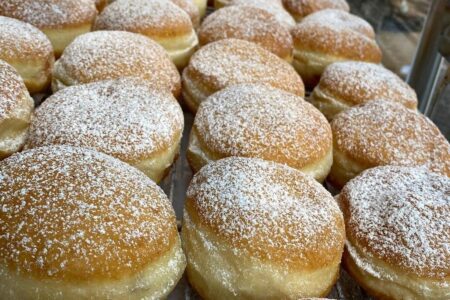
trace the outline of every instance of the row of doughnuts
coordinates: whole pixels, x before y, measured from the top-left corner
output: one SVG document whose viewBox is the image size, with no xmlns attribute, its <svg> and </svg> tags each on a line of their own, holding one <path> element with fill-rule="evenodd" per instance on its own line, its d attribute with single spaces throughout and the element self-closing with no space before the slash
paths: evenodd
<svg viewBox="0 0 450 300">
<path fill-rule="evenodd" d="M 236 39 L 211 41 L 194 55 L 182 76 L 183 88 L 176 69 L 162 47 L 141 35 L 114 31 L 98 31 L 80 36 L 66 50 L 54 69 L 53 86 L 55 93 L 35 111 L 24 151 L 0 163 L 0 190 L 5 193 L 0 225 L 6 234 L 2 257 L 6 259 L 8 269 L 0 284 L 0 294 L 20 299 L 37 297 L 52 298 L 161 298 L 168 294 L 180 277 L 186 264 L 174 226 L 173 210 L 161 190 L 129 165 L 135 166 L 157 182 L 177 155 L 183 124 L 181 110 L 174 98 L 182 93 L 188 108 L 197 112 L 188 152 L 189 161 L 196 172 L 208 163 L 195 177 L 188 191 L 182 234 L 189 281 L 205 299 L 324 296 L 336 280 L 347 231 L 357 232 L 347 238 L 344 265 L 362 286 L 379 297 L 444 298 L 448 295 L 448 237 L 449 179 L 417 168 L 372 169 L 358 176 L 364 169 L 387 164 L 420 165 L 449 176 L 449 144 L 433 124 L 413 110 L 418 103 L 414 92 L 392 73 L 374 64 L 359 62 L 338 62 L 327 67 L 310 100 L 332 121 L 331 126 L 318 110 L 303 100 L 304 90 L 302 79 L 287 62 L 256 44 Z M 4 84 L 6 97 L 5 114 L 18 103 L 33 103 L 16 72 L 5 63 Z M 331 170 L 329 181 L 338 188 L 355 176 L 339 197 L 342 213 L 328 192 L 297 169 L 322 182 Z M 26 113 L 24 124 L 7 122 L 3 124 L 14 137 L 18 127 L 23 135 L 32 107 Z M 386 189 L 391 192 L 375 210 L 378 200 Z M 266 159 L 231 158 L 227 156 L 245 156 Z M 121 160 L 83 148 L 92 148 Z M 425 208 L 417 199 L 429 199 Z M 325 11 L 332 18 L 341 13 Z M 369 217 L 373 210 L 378 215 L 372 221 Z M 337 20 L 355 26 L 353 20 Z M 139 74 L 140 79 L 121 78 Z M 374 193 L 362 199 L 369 188 Z M 65 220 L 64 224 L 54 224 L 54 220 Z M 28 218 L 36 215 L 38 224 Z M 380 290 L 381 283 L 390 288 Z M 383 207 L 394 207 L 388 213 Z M 155 202 L 152 207 L 143 202 Z"/>
</svg>

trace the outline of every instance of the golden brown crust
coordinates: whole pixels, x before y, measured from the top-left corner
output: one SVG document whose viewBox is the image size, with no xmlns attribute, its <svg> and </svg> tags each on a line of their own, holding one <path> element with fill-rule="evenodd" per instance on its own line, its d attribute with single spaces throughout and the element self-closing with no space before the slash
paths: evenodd
<svg viewBox="0 0 450 300">
<path fill-rule="evenodd" d="M 290 65 L 275 55 L 253 43 L 241 40 L 233 39 L 225 39 L 207 45 L 202 48 L 193 55 L 188 66 L 184 69 L 183 76 L 184 85 L 187 80 L 192 82 L 196 87 L 209 95 L 228 86 L 241 83 L 263 83 L 292 93 L 302 97 L 304 96 L 304 86 L 300 77 Z M 196 101 L 200 102 L 204 99 L 195 99 Z"/>
<path fill-rule="evenodd" d="M 262 260 L 287 266 L 294 269 L 311 270 L 339 263 L 342 252 L 345 236 L 343 220 L 340 211 L 330 194 L 313 179 L 294 169 L 278 164 L 257 159 L 253 159 L 232 157 L 208 164 L 195 175 L 188 190 L 185 208 L 194 223 L 201 224 L 216 234 L 217 238 L 226 241 L 236 251 L 250 255 Z"/>
<path fill-rule="evenodd" d="M 200 15 L 198 7 L 195 4 L 192 0 L 171 0 L 171 1 L 185 11 L 189 16 L 191 20 L 193 26 L 196 28 L 200 25 Z"/>
<path fill-rule="evenodd" d="M 415 91 L 405 82 L 395 74 L 382 66 L 370 63 L 350 61 L 339 62 L 329 65 L 325 70 L 321 77 L 319 84 L 316 88 L 320 89 L 320 91 L 347 105 L 351 106 L 364 103 L 371 100 L 382 99 L 390 100 L 401 104 L 408 108 L 415 109 L 418 101 Z"/>
<path fill-rule="evenodd" d="M 23 152 L 0 162 L 0 185 L 1 197 L 0 227 L 3 234 L 0 238 L 0 256 L 10 270 L 19 274 L 39 279 L 48 279 L 79 283 L 95 280 L 113 280 L 122 279 L 137 273 L 169 251 L 177 241 L 177 232 L 173 210 L 163 191 L 141 173 L 128 165 L 110 157 L 91 150 L 64 146 L 40 148 Z"/>
<path fill-rule="evenodd" d="M 95 4 L 98 12 L 102 12 L 102 11 L 108 4 L 108 0 L 95 0 Z"/>
<path fill-rule="evenodd" d="M 0 123 L 6 118 L 14 111 L 18 109 L 18 105 L 23 104 L 21 100 L 25 97 L 30 98 L 30 97 L 22 79 L 14 68 L 3 60 L 0 60 Z"/>
<path fill-rule="evenodd" d="M 384 165 L 424 166 L 436 172 L 450 176 L 450 144 L 431 121 L 419 113 L 408 109 L 401 105 L 390 101 L 376 100 L 351 108 L 335 117 L 331 124 L 334 142 L 333 149 L 337 150 L 366 168 Z"/>
<path fill-rule="evenodd" d="M 143 79 L 152 87 L 158 90 L 171 91 L 176 97 L 180 94 L 181 88 L 180 76 L 177 70 L 162 47 L 147 37 L 129 32 L 113 31 L 98 31 L 82 35 L 66 48 L 60 59 L 56 62 L 53 74 L 53 80 L 67 86 L 123 77 L 138 77 Z"/>
<path fill-rule="evenodd" d="M 186 12 L 174 3 L 164 0 L 154 0 L 150 1 L 144 0 L 117 0 L 106 7 L 102 13 L 97 17 L 94 27 L 95 30 L 120 30 L 140 33 L 155 39 L 170 38 L 174 38 L 190 34 L 193 28 L 190 18 Z"/>
<path fill-rule="evenodd" d="M 317 55 L 333 56 L 336 60 L 354 60 L 378 63 L 381 61 L 381 51 L 374 39 L 374 32 L 370 24 L 358 17 L 342 11 L 328 9 L 312 14 L 296 25 L 291 32 L 293 37 L 295 51 L 311 52 Z"/>
<path fill-rule="evenodd" d="M 299 169 L 322 159 L 331 151 L 332 143 L 331 129 L 327 121 L 319 111 L 301 98 L 290 93 L 259 84 L 234 85 L 214 94 L 201 104 L 194 121 L 193 129 L 202 149 L 217 159 L 231 156 L 248 157 L 255 157 L 288 165 L 294 168 Z"/>
<path fill-rule="evenodd" d="M 364 250 L 365 254 L 384 262 L 391 268 L 403 272 L 407 275 L 419 278 L 441 280 L 448 280 L 450 276 L 450 254 L 447 250 L 449 245 L 450 235 L 448 228 L 450 221 L 450 179 L 422 168 L 394 166 L 384 166 L 368 170 L 352 180 L 346 185 L 339 196 L 339 201 L 345 219 L 348 243 L 353 247 Z M 358 260 L 359 268 L 366 270 L 377 270 L 375 266 L 366 266 Z M 383 278 L 379 271 L 374 273 Z"/>
<path fill-rule="evenodd" d="M 326 9 L 337 9 L 349 12 L 350 8 L 348 4 L 345 0 L 282 0 L 283 4 L 286 9 L 293 15 L 296 20 L 300 21 L 305 17 L 315 12 Z"/>
<path fill-rule="evenodd" d="M 262 9 L 256 7 L 243 5 L 233 6 L 223 8 L 208 16 L 204 21 L 198 32 L 200 45 L 204 45 L 219 40 L 230 38 L 240 39 L 256 43 L 269 51 L 286 60 L 292 59 L 293 43 L 292 38 L 288 30 L 270 13 Z"/>
<path fill-rule="evenodd" d="M 75 1 L 71 0 L 2 0 L 0 3 L 0 15 L 6 16 L 18 19 L 31 24 L 42 30 L 43 29 L 67 29 L 73 27 L 77 27 L 86 24 L 92 24 L 97 14 L 97 10 L 94 1 L 90 0 L 79 0 Z"/>
</svg>

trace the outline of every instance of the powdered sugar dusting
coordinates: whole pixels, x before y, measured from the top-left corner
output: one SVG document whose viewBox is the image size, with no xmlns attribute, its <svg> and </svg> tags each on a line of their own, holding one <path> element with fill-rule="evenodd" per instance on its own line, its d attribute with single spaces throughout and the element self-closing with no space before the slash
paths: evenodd
<svg viewBox="0 0 450 300">
<path fill-rule="evenodd" d="M 129 32 L 115 31 L 96 31 L 79 36 L 66 48 L 63 54 L 56 64 L 54 74 L 60 80 L 69 82 L 62 82 L 69 85 L 85 83 L 108 79 L 113 79 L 130 76 L 143 78 L 155 89 L 171 91 L 173 92 L 179 88 L 180 82 L 180 75 L 163 48 L 155 42 L 145 36 Z"/>
<path fill-rule="evenodd" d="M 0 16 L 0 58 L 5 60 L 21 58 L 45 58 L 53 55 L 53 49 L 50 41 L 42 32 L 33 26 L 24 22 L 14 19 Z"/>
<path fill-rule="evenodd" d="M 0 14 L 6 16 L 22 20 L 35 26 L 42 29 L 53 28 L 60 28 L 72 24 L 79 24 L 89 21 L 93 21 L 97 13 L 94 1 L 90 0 L 6 0 L 2 0 L 0 3 Z"/>
<path fill-rule="evenodd" d="M 98 279 L 117 279 L 145 268 L 156 257 L 168 250 L 176 235 L 175 217 L 169 201 L 160 188 L 139 171 L 120 161 L 106 155 L 86 149 L 63 146 L 37 148 L 14 155 L 0 163 L 0 259 L 6 262 L 11 270 L 31 276 L 67 280 L 88 281 Z"/>
<path fill-rule="evenodd" d="M 434 171 L 450 176 L 450 145 L 434 124 L 424 116 L 401 105 L 390 101 L 376 100 L 350 109 L 336 116 L 331 123 L 335 145 L 338 150 L 370 167 L 371 166 L 388 165 L 424 166 Z"/>
<path fill-rule="evenodd" d="M 185 11 L 175 4 L 170 1 L 164 0 L 118 0 L 106 7 L 96 20 L 95 29 L 126 30 L 153 34 L 164 37 L 192 31 L 192 24 L 188 15 Z"/>
<path fill-rule="evenodd" d="M 342 192 L 341 200 L 345 201 L 344 206 L 349 208 L 345 210 L 348 233 L 366 249 L 363 250 L 381 259 L 386 260 L 392 265 L 400 267 L 415 275 L 447 278 L 450 274 L 450 178 L 431 173 L 425 169 L 421 168 L 387 166 L 370 169 L 349 182 Z"/>
<path fill-rule="evenodd" d="M 45 101 L 37 110 L 31 125 L 29 138 L 26 147 L 35 147 L 56 144 L 65 144 L 82 147 L 90 147 L 128 162 L 135 162 L 167 148 L 180 139 L 183 126 L 183 114 L 178 102 L 168 93 L 162 93 L 149 89 L 142 81 L 133 79 L 118 79 L 120 80 L 105 81 L 84 85 L 69 87 L 58 92 Z"/>
<path fill-rule="evenodd" d="M 0 123 L 12 111 L 20 104 L 19 99 L 22 100 L 23 95 L 28 93 L 25 85 L 22 79 L 13 67 L 0 59 L 0 119 Z"/>
<path fill-rule="evenodd" d="M 228 5 L 243 5 L 256 7 L 264 10 L 270 13 L 283 25 L 289 29 L 295 26 L 296 22 L 286 10 L 282 7 L 281 1 L 267 0 L 234 0 Z"/>
<path fill-rule="evenodd" d="M 274 256 L 269 258 L 278 259 L 287 264 L 292 261 L 306 261 L 305 253 L 309 251 L 333 256 L 343 248 L 344 234 L 342 224 L 342 217 L 337 205 L 329 193 L 313 179 L 306 176 L 292 168 L 262 160 L 232 157 L 208 164 L 195 175 L 187 193 L 188 201 L 192 201 L 202 222 L 213 229 L 219 236 L 228 240 L 236 251 L 248 250 L 254 255 L 267 258 L 269 252 Z"/>
<path fill-rule="evenodd" d="M 320 87 L 329 89 L 331 93 L 337 97 L 355 104 L 366 102 L 370 100 L 381 99 L 385 99 L 399 102 L 407 107 L 412 108 L 417 107 L 417 97 L 415 92 L 410 86 L 391 71 L 379 65 L 370 63 L 351 61 L 345 62 L 338 62 L 331 65 L 326 68 L 321 78 Z"/>
<path fill-rule="evenodd" d="M 345 0 L 283 0 L 283 3 L 288 10 L 294 15 L 298 16 L 300 18 L 306 17 L 307 15 L 311 14 L 320 10 L 329 9 L 337 9 L 349 12 L 350 9 L 349 6 Z"/>
<path fill-rule="evenodd" d="M 221 156 L 233 156 L 256 157 L 289 164 L 293 167 L 300 168 L 311 163 L 324 156 L 331 148 L 332 142 L 331 129 L 325 118 L 311 105 L 298 96 L 273 88 L 259 84 L 248 84 L 244 85 L 235 85 L 214 94 L 201 104 L 194 122 L 194 127 L 199 139 L 205 143 L 213 152 L 217 152 Z"/>
<path fill-rule="evenodd" d="M 278 22 L 276 18 L 268 12 L 262 9 L 256 7 L 244 5 L 226 7 L 218 10 L 206 18 L 202 24 L 199 31 L 199 39 L 201 44 L 206 44 L 215 41 L 228 38 L 234 38 L 241 39 L 255 43 L 283 58 L 290 56 L 292 52 L 293 46 L 292 38 L 288 30 Z"/>
<path fill-rule="evenodd" d="M 234 84 L 245 83 L 264 83 L 293 93 L 302 96 L 304 95 L 304 86 L 300 77 L 292 67 L 288 63 L 266 50 L 252 43 L 243 40 L 233 39 L 225 39 L 207 45 L 203 47 L 193 55 L 188 66 L 185 70 L 185 74 L 199 77 L 203 80 L 207 80 L 215 91 Z"/>
</svg>

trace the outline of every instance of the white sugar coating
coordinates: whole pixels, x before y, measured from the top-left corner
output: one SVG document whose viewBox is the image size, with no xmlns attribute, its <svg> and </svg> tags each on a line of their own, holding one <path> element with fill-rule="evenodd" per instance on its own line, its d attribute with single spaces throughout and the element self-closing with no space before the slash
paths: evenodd
<svg viewBox="0 0 450 300">
<path fill-rule="evenodd" d="M 313 13 L 320 10 L 329 9 L 338 9 L 342 10 L 349 11 L 349 7 L 348 3 L 344 0 L 283 0 L 284 5 L 291 10 L 293 14 L 298 14 L 300 18 L 302 18 L 309 14 Z"/>
<path fill-rule="evenodd" d="M 331 123 L 335 145 L 334 149 L 342 152 L 367 167 L 385 165 L 423 166 L 437 172 L 450 176 L 450 145 L 446 139 L 429 119 L 417 112 L 410 110 L 399 104 L 391 101 L 377 100 L 351 108 L 337 115 Z"/>
<path fill-rule="evenodd" d="M 0 14 L 3 15 L 21 20 L 42 29 L 53 28 L 61 28 L 68 25 L 75 24 L 82 24 L 85 22 L 93 21 L 97 13 L 94 0 L 6 0 L 2 0 L 0 3 Z"/>
<path fill-rule="evenodd" d="M 98 29 L 123 30 L 136 30 L 145 33 L 148 31 L 161 37 L 172 36 L 177 33 L 192 32 L 192 24 L 188 14 L 178 6 L 170 1 L 166 0 L 118 0 L 107 6 L 101 14 L 97 18 L 95 27 Z"/>
<path fill-rule="evenodd" d="M 259 82 L 267 84 L 293 93 L 299 95 L 304 95 L 304 86 L 300 77 L 290 64 L 268 51 L 253 43 L 237 39 L 226 39 L 211 43 L 203 47 L 193 55 L 188 66 L 184 72 L 191 75 L 200 77 L 202 81 L 208 81 L 215 91 L 234 84 Z"/>
<path fill-rule="evenodd" d="M 325 85 L 332 93 L 348 101 L 353 102 L 352 96 L 354 95 L 358 99 L 360 103 L 381 98 L 384 99 L 396 101 L 408 107 L 412 108 L 417 105 L 417 96 L 414 90 L 405 82 L 394 73 L 380 65 L 365 62 L 348 61 L 344 62 L 339 62 L 329 65 L 325 70 L 321 78 L 321 85 Z"/>
<path fill-rule="evenodd" d="M 207 17 L 202 24 L 199 30 L 199 39 L 201 44 L 205 44 L 217 40 L 229 38 L 235 38 L 253 42 L 261 46 L 283 58 L 291 55 L 293 44 L 292 38 L 287 28 L 281 25 L 275 17 L 265 10 L 253 6 L 243 5 L 231 6 L 220 9 Z"/>
<path fill-rule="evenodd" d="M 264 10 L 270 13 L 283 25 L 288 29 L 293 27 L 296 23 L 292 17 L 283 7 L 280 1 L 268 0 L 234 0 L 228 5 L 243 5 L 256 7 Z"/>
<path fill-rule="evenodd" d="M 18 105 L 22 105 L 21 103 L 23 95 L 28 93 L 25 85 L 22 79 L 15 69 L 4 61 L 0 60 L 0 122 L 7 117 L 10 112 L 15 110 Z"/>
<path fill-rule="evenodd" d="M 413 275 L 445 278 L 450 275 L 450 179 L 446 177 L 428 171 L 422 168 L 387 166 L 368 170 L 348 183 L 343 189 L 341 199 L 345 200 L 344 207 L 349 208 L 344 210 L 348 233 L 364 250 L 379 258 L 386 260 L 389 264 L 406 270 Z"/>
<path fill-rule="evenodd" d="M 368 22 L 361 18 L 341 10 L 331 9 L 325 9 L 310 15 L 301 22 L 302 26 L 308 26 L 312 27 L 317 26 L 322 27 L 326 27 L 330 29 L 335 30 L 349 29 L 360 33 L 370 38 L 374 38 L 375 34 L 371 26 Z"/>
<path fill-rule="evenodd" d="M 104 279 L 121 278 L 144 268 L 154 259 L 168 250 L 176 235 L 175 216 L 167 197 L 160 188 L 142 173 L 125 163 L 106 155 L 91 150 L 66 146 L 40 147 L 22 152 L 0 162 L 0 234 L 0 261 L 7 264 L 11 271 L 21 273 L 29 276 L 86 282 L 100 278 Z"/>
<path fill-rule="evenodd" d="M 171 94 L 155 91 L 146 86 L 141 80 L 133 79 L 117 79 L 119 80 L 104 81 L 83 85 L 69 87 L 58 92 L 50 97 L 37 109 L 30 128 L 29 138 L 25 147 L 29 148 L 55 144 L 66 144 L 75 146 L 92 148 L 131 163 L 141 160 L 158 153 L 179 142 L 183 128 L 183 116 L 181 108 L 176 100 Z"/>
<path fill-rule="evenodd" d="M 245 84 L 232 86 L 214 94 L 201 104 L 195 118 L 194 125 L 198 138 L 212 150 L 222 156 L 233 156 L 256 157 L 288 164 L 293 167 L 300 168 L 322 158 L 332 147 L 331 128 L 322 114 L 299 96 L 260 84 Z"/>
<path fill-rule="evenodd" d="M 72 81 L 70 84 L 77 84 L 108 79 L 113 79 L 130 76 L 144 78 L 153 88 L 173 91 L 179 88 L 180 78 L 178 71 L 171 61 L 168 55 L 162 47 L 152 40 L 142 35 L 129 32 L 119 31 L 97 31 L 84 34 L 78 37 L 65 49 L 63 54 L 57 62 L 55 66 L 54 74 L 60 80 Z"/>
<path fill-rule="evenodd" d="M 333 256 L 342 251 L 344 236 L 342 215 L 332 196 L 315 180 L 290 167 L 258 159 L 232 157 L 210 163 L 195 175 L 187 191 L 188 201 L 192 201 L 201 222 L 212 229 L 218 236 L 227 240 L 235 251 L 248 250 L 250 255 L 271 258 L 269 252 L 273 254 L 273 259 L 277 258 L 286 263 L 308 260 L 304 255 L 309 251 Z"/>
<path fill-rule="evenodd" d="M 35 58 L 44 58 L 53 55 L 53 49 L 50 41 L 45 34 L 32 25 L 26 23 L 12 18 L 0 16 L 0 58 L 7 60 L 11 59 L 26 58 L 30 59 Z"/>
</svg>

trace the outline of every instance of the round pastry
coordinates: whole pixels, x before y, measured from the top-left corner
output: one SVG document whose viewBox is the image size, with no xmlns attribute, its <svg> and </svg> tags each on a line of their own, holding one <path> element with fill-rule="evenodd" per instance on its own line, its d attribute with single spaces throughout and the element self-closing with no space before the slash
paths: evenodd
<svg viewBox="0 0 450 300">
<path fill-rule="evenodd" d="M 208 0 L 192 0 L 195 5 L 197 6 L 200 16 L 200 18 L 202 18 L 206 15 L 207 9 Z"/>
<path fill-rule="evenodd" d="M 338 206 L 329 192 L 313 179 L 294 169 L 284 165 L 258 159 L 232 157 L 208 164 L 195 175 L 188 189 L 183 219 L 182 240 L 187 259 L 187 279 L 203 299 L 294 299 L 327 295 L 337 279 L 345 238 L 344 221 Z"/>
<path fill-rule="evenodd" d="M 15 18 L 34 25 L 46 34 L 52 43 L 56 56 L 60 56 L 66 46 L 70 44 L 77 36 L 90 31 L 97 14 L 97 10 L 94 1 L 90 0 L 79 0 L 75 1 L 71 0 L 2 0 L 0 3 L 0 15 Z"/>
<path fill-rule="evenodd" d="M 446 139 L 429 119 L 417 112 L 406 108 L 400 104 L 383 100 L 375 100 L 352 108 L 337 115 L 331 123 L 334 143 L 333 148 L 333 164 L 328 180 L 335 188 L 340 188 L 348 181 L 366 169 L 378 166 L 389 165 L 422 166 L 439 173 L 450 176 L 450 145 Z"/>
<path fill-rule="evenodd" d="M 348 4 L 345 0 L 282 0 L 284 6 L 289 13 L 294 17 L 297 22 L 301 21 L 303 18 L 315 12 L 326 9 L 335 9 L 342 10 L 348 12 L 351 10 Z"/>
<path fill-rule="evenodd" d="M 194 28 L 198 28 L 200 25 L 200 13 L 198 8 L 194 1 L 190 0 L 171 0 L 171 1 L 185 11 L 189 16 L 191 20 L 192 24 Z"/>
<path fill-rule="evenodd" d="M 214 5 L 215 9 L 218 9 L 223 7 L 226 6 L 230 5 L 230 3 L 234 0 L 214 0 Z M 264 1 L 269 1 L 273 3 L 281 6 L 283 5 L 281 0 L 266 0 Z"/>
<path fill-rule="evenodd" d="M 30 96 L 22 79 L 13 67 L 0 59 L 0 160 L 21 149 L 25 142 L 34 106 L 34 101 Z"/>
<path fill-rule="evenodd" d="M 228 156 L 255 157 L 288 165 L 320 181 L 326 179 L 332 164 L 332 138 L 330 125 L 320 112 L 300 97 L 284 91 L 260 84 L 233 85 L 214 94 L 201 104 L 195 118 L 187 154 L 188 160 L 194 171 L 198 171 L 202 167 L 208 163 Z"/>
<path fill-rule="evenodd" d="M 207 45 L 203 47 L 192 56 L 188 66 L 184 69 L 182 78 L 183 86 L 183 98 L 188 107 L 195 113 L 200 103 L 204 101 L 207 97 L 217 91 L 229 86 L 242 83 L 263 83 L 292 93 L 302 97 L 304 96 L 304 86 L 302 80 L 289 63 L 285 61 L 254 43 L 236 39 L 224 39 Z"/>
<path fill-rule="evenodd" d="M 242 5 L 256 7 L 264 10 L 270 13 L 283 25 L 290 30 L 296 23 L 290 14 L 285 10 L 280 1 L 268 0 L 233 0 L 227 5 Z"/>
<path fill-rule="evenodd" d="M 322 75 L 319 83 L 315 88 L 309 100 L 315 106 L 330 120 L 337 114 L 355 105 L 378 99 L 384 99 L 400 103 L 406 107 L 412 109 L 416 109 L 418 101 L 415 91 L 405 82 L 392 72 L 380 65 L 362 62 L 347 61 L 334 63 L 328 66 Z"/>
<path fill-rule="evenodd" d="M 312 88 L 318 83 L 321 75 L 326 67 L 332 63 L 339 61 L 351 60 L 380 63 L 382 55 L 379 47 L 375 39 L 375 34 L 371 25 L 364 20 L 356 16 L 340 10 L 327 9 L 312 14 L 296 25 L 291 31 L 294 43 L 294 58 L 293 65 L 299 73 L 307 86 Z"/>
<path fill-rule="evenodd" d="M 338 198 L 344 214 L 347 234 L 346 249 L 343 262 L 350 275 L 370 294 L 380 299 L 428 299 L 433 300 L 450 298 L 450 226 L 450 179 L 421 168 L 393 166 L 385 166 L 368 170 L 348 183 Z"/>
<path fill-rule="evenodd" d="M 167 54 L 162 47 L 150 39 L 142 35 L 123 31 L 98 31 L 85 34 L 79 37 L 66 49 L 61 57 L 55 64 L 52 81 L 52 90 L 56 91 L 68 86 L 110 79 L 115 79 L 123 77 L 138 77 L 144 79 L 149 86 L 157 90 L 170 91 L 176 97 L 180 94 L 181 90 L 180 76 L 176 67 L 170 60 Z"/>
<path fill-rule="evenodd" d="M 22 21 L 11 18 L 0 16 L 0 59 L 6 61 L 16 69 L 23 79 L 30 93 L 34 93 L 43 91 L 49 86 L 51 78 L 51 72 L 55 61 L 52 45 L 48 38 L 39 30 L 35 27 Z"/>
<path fill-rule="evenodd" d="M 52 146 L 39 148 L 16 154 L 0 163 L 0 188 L 2 192 L 0 218 L 0 294 L 11 300 L 34 299 L 163 299 L 169 294 L 183 274 L 186 262 L 178 235 L 174 211 L 167 197 L 159 187 L 139 171 L 116 159 L 92 150 L 67 146 Z"/>
<path fill-rule="evenodd" d="M 99 151 L 115 157 L 139 169 L 156 182 L 162 179 L 178 154 L 183 128 L 183 113 L 176 99 L 169 93 L 164 93 L 152 90 L 140 80 L 130 78 L 98 82 L 89 84 L 69 87 L 58 92 L 50 97 L 37 109 L 30 128 L 30 133 L 25 148 L 32 148 L 55 144 L 65 144 L 82 147 L 93 148 Z"/>
<path fill-rule="evenodd" d="M 94 27 L 95 30 L 120 30 L 133 32 L 142 34 L 152 39 L 160 44 L 168 53 L 170 57 L 177 67 L 182 68 L 187 65 L 190 57 L 195 50 L 198 44 L 198 40 L 189 16 L 185 11 L 170 1 L 164 0 L 117 0 L 106 8 L 97 18 Z"/>
<path fill-rule="evenodd" d="M 288 29 L 284 26 L 270 13 L 265 10 L 252 6 L 238 5 L 240 6 L 231 6 L 220 9 L 207 17 L 202 24 L 198 32 L 200 45 L 204 45 L 216 41 L 228 38 L 234 38 L 244 40 L 255 43 L 275 54 L 288 62 L 292 62 L 293 43 L 291 35 Z"/>
</svg>

